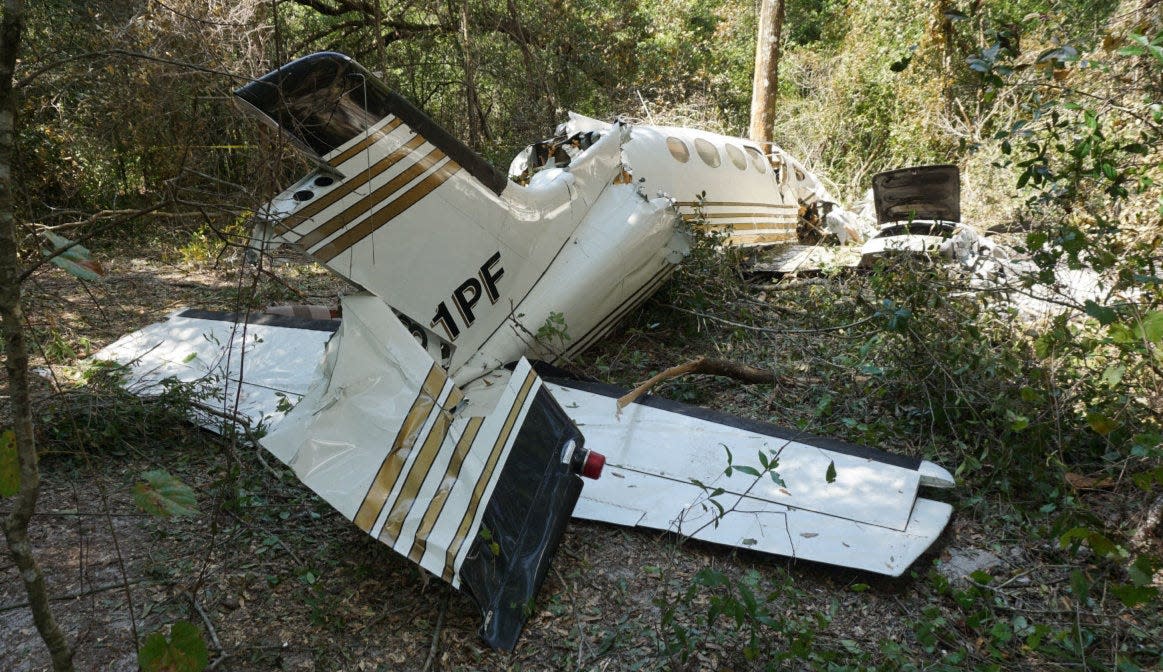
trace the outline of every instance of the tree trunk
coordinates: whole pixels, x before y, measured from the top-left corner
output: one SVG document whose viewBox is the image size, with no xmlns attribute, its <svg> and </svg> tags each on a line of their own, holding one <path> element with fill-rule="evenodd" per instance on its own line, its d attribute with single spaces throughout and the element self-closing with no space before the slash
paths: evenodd
<svg viewBox="0 0 1163 672">
<path fill-rule="evenodd" d="M 10 554 L 23 580 L 36 626 L 50 652 L 55 671 L 72 670 L 73 652 L 52 614 L 44 578 L 34 557 L 28 537 L 29 522 L 34 512 L 39 491 L 39 474 L 33 429 L 28 374 L 28 351 L 23 328 L 18 242 L 13 207 L 12 162 L 17 94 L 13 87 L 13 78 L 24 22 L 24 10 L 22 0 L 6 0 L 0 30 L 0 316 L 13 429 L 20 469 L 20 487 L 3 527 Z"/>
<path fill-rule="evenodd" d="M 749 138 L 760 143 L 771 143 L 775 114 L 775 108 L 778 89 L 778 78 L 779 54 L 785 5 L 785 0 L 762 0 L 757 38 L 752 100 L 751 104 Z"/>
<path fill-rule="evenodd" d="M 459 11 L 459 20 L 460 40 L 458 44 L 460 49 L 464 74 L 464 82 L 468 123 L 469 144 L 474 150 L 479 149 L 482 135 L 486 138 L 490 138 L 483 111 L 481 107 L 476 82 L 476 69 L 473 56 L 467 0 L 461 0 Z"/>
</svg>

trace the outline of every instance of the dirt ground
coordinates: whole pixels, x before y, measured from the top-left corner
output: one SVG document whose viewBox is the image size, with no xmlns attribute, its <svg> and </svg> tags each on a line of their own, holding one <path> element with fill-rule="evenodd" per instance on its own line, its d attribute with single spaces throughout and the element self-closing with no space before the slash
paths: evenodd
<svg viewBox="0 0 1163 672">
<path fill-rule="evenodd" d="M 776 644 L 755 661 L 742 654 L 741 635 L 724 618 L 706 627 L 706 594 L 681 599 L 698 570 L 712 566 L 735 578 L 750 574 L 765 591 L 770 608 L 793 625 L 764 635 L 780 642 L 810 630 L 817 650 L 834 653 L 853 668 L 907 668 L 949 663 L 948 652 L 961 650 L 964 668 L 1055 669 L 1076 666 L 1006 646 L 1000 656 L 933 567 L 971 552 L 983 558 L 996 582 L 972 598 L 984 604 L 990 619 L 1019 633 L 1018 616 L 1048 623 L 1091 623 L 1090 630 L 1134 644 L 1158 634 L 1158 621 L 1117 607 L 1105 594 L 1087 608 L 1075 608 L 1065 597 L 1072 566 L 1061 549 L 962 493 L 947 495 L 958 510 L 942 541 L 899 580 L 679 540 L 669 535 L 583 522 L 571 523 L 519 644 L 513 653 L 488 650 L 475 633 L 481 617 L 471 600 L 360 532 L 294 479 L 292 473 L 247 445 L 231 445 L 186 424 L 109 430 L 119 409 L 89 408 L 60 392 L 73 386 L 71 363 L 129 331 L 159 319 L 180 306 L 233 309 L 251 284 L 231 260 L 218 267 L 131 255 L 108 259 L 105 280 L 87 287 L 51 269 L 39 273 L 29 288 L 29 324 L 43 346 L 37 358 L 55 372 L 38 393 L 64 399 L 39 420 L 43 431 L 89 448 L 45 456 L 43 489 L 31 532 L 59 620 L 75 645 L 78 670 L 135 670 L 137 646 L 147 634 L 184 619 L 203 631 L 213 670 L 507 670 L 764 669 Z M 6 554 L 0 558 L 0 670 L 48 670 L 48 655 L 33 626 L 16 570 Z M 648 315 L 581 365 L 625 383 L 677 356 L 652 354 L 651 343 L 667 337 L 648 330 L 654 318 Z M 142 471 L 166 468 L 198 492 L 198 517 L 166 520 L 147 516 L 134 506 L 130 492 Z M 287 262 L 276 269 L 282 282 L 261 281 L 258 303 L 332 303 L 345 288 L 317 267 Z M 775 399 L 726 380 L 702 384 L 701 395 L 732 411 L 772 421 Z M 703 633 L 685 661 L 675 650 L 673 629 L 663 617 L 669 609 L 688 633 Z M 785 669 L 807 668 L 794 660 Z"/>
</svg>

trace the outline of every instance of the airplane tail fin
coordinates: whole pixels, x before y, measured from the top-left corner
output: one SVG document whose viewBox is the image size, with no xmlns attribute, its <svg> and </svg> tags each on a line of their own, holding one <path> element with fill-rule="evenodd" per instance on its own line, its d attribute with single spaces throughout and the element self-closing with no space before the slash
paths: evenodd
<svg viewBox="0 0 1163 672">
<path fill-rule="evenodd" d="M 576 199 L 592 205 L 621 170 L 621 135 L 612 132 L 598 138 L 567 175 L 561 171 L 534 186 L 519 186 L 347 56 L 327 51 L 300 58 L 238 89 L 234 94 L 245 107 L 279 129 L 321 167 L 273 199 L 260 214 L 256 230 L 297 246 L 316 260 L 377 296 L 417 326 L 422 343 L 439 343 L 442 362 L 454 372 L 498 332 L 532 290 L 587 211 L 569 206 Z"/>
<path fill-rule="evenodd" d="M 465 345 L 464 333 L 478 321 L 487 306 L 502 300 L 496 282 L 503 273 L 509 286 L 527 255 L 511 249 L 512 236 L 506 230 L 508 203 L 499 197 L 509 184 L 509 178 L 346 55 L 322 51 L 293 61 L 234 91 L 242 107 L 277 128 L 320 167 L 268 203 L 255 229 L 260 239 L 274 237 L 296 245 L 339 274 L 369 290 L 419 326 L 418 338 L 425 342 L 444 342 L 454 351 Z M 495 326 L 477 329 L 467 346 L 473 351 Z"/>
</svg>

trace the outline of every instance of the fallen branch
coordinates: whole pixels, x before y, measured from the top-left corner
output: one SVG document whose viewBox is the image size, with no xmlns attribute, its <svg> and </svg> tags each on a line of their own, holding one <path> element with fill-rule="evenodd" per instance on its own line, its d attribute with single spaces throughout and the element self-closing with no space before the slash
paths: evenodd
<svg viewBox="0 0 1163 672">
<path fill-rule="evenodd" d="M 426 672 L 430 671 L 436 659 L 439 648 L 439 643 L 447 610 L 449 603 L 451 592 L 446 591 L 441 604 L 437 620 L 435 626 L 429 651 L 422 670 Z"/>
<path fill-rule="evenodd" d="M 221 644 L 215 628 L 209 616 L 191 592 L 186 592 L 185 595 L 202 620 L 211 639 L 213 645 L 219 654 L 207 669 L 212 670 L 219 666 L 228 656 Z"/>
<path fill-rule="evenodd" d="M 125 583 L 120 581 L 112 583 L 105 584 L 87 589 L 48 598 L 53 601 L 67 601 L 95 594 L 124 588 Z M 0 613 L 2 613 L 31 606 L 27 600 L 22 602 L 0 605 Z M 129 581 L 129 585 L 136 585 L 142 583 L 154 583 L 153 581 L 139 580 Z"/>
<path fill-rule="evenodd" d="M 832 281 L 825 278 L 807 278 L 802 280 L 794 281 L 773 283 L 757 285 L 753 288 L 763 291 L 784 291 L 798 289 L 810 286 L 828 285 Z"/>
<path fill-rule="evenodd" d="M 774 372 L 727 360 L 699 357 L 684 364 L 669 368 L 650 378 L 616 401 L 618 413 L 626 406 L 632 403 L 660 383 L 674 378 L 693 373 L 722 376 L 732 378 L 748 384 L 769 384 L 777 381 Z"/>
</svg>

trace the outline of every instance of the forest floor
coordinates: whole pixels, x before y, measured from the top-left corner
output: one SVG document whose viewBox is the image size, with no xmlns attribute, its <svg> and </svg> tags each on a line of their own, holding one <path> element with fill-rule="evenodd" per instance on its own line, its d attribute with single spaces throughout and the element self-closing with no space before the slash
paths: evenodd
<svg viewBox="0 0 1163 672">
<path fill-rule="evenodd" d="M 256 304 L 333 303 L 345 288 L 322 269 L 292 260 L 252 287 L 236 260 L 191 262 L 178 252 L 149 256 L 139 250 L 112 252 L 94 248 L 108 272 L 102 282 L 84 285 L 52 268 L 39 271 L 27 289 L 29 325 L 42 345 L 36 359 L 57 377 L 43 380 L 39 417 L 45 479 L 31 533 L 59 619 L 75 645 L 78 670 L 136 670 L 137 646 L 147 634 L 186 619 L 202 629 L 214 670 L 494 670 L 775 669 L 781 652 L 790 656 L 786 669 L 915 669 L 935 667 L 1029 669 L 1114 668 L 1119 657 L 1157 664 L 1163 628 L 1159 614 L 1126 609 L 1104 591 L 1083 603 L 1071 598 L 1072 573 L 1081 563 L 1044 532 L 1045 522 L 1009 501 L 961 489 L 943 495 L 957 510 L 944 538 L 902 578 L 894 579 L 683 540 L 671 535 L 585 522 L 571 522 L 515 652 L 489 651 L 475 633 L 481 618 L 473 601 L 362 533 L 296 481 L 291 471 L 243 443 L 233 445 L 131 400 L 101 400 L 78 386 L 77 360 L 182 306 L 232 310 L 251 294 Z M 812 336 L 787 337 L 773 342 L 740 341 L 710 322 L 684 319 L 669 306 L 686 288 L 669 287 L 629 320 L 625 328 L 574 365 L 580 372 L 627 386 L 699 354 L 776 361 L 785 373 L 781 385 L 749 387 L 724 379 L 680 379 L 657 392 L 769 422 L 802 426 L 817 417 L 821 397 L 837 380 L 826 371 L 829 345 Z M 47 670 L 48 655 L 35 631 L 16 570 L 6 555 L 0 558 L 0 670 Z M 707 609 L 721 592 L 691 589 L 698 571 L 710 567 L 755 588 L 768 619 L 754 655 L 748 652 L 749 628 L 723 616 L 707 627 Z M 164 467 L 198 492 L 199 516 L 164 520 L 144 515 L 133 503 L 130 491 L 142 472 Z M 756 284 L 746 290 L 779 320 L 803 321 L 810 297 L 795 291 L 763 291 Z M 1080 493 L 1100 516 L 1131 521 L 1140 512 L 1106 486 Z M 955 469 L 955 454 L 906 437 L 878 447 L 929 457 Z M 861 276 L 836 274 L 802 290 L 850 297 Z M 980 560 L 989 577 L 947 579 L 937 569 L 967 556 Z"/>
</svg>

